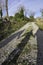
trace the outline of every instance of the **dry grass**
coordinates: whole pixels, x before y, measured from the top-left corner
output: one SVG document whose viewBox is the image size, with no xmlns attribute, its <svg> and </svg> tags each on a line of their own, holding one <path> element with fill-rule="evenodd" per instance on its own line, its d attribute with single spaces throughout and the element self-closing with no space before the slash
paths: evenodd
<svg viewBox="0 0 43 65">
<path fill-rule="evenodd" d="M 39 21 L 36 22 L 36 23 L 39 27 L 40 30 L 43 30 L 43 22 Z"/>
</svg>

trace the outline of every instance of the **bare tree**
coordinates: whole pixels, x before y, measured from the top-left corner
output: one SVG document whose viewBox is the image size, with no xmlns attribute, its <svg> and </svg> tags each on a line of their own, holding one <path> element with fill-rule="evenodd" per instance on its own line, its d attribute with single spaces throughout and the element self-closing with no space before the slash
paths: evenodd
<svg viewBox="0 0 43 65">
<path fill-rule="evenodd" d="M 0 0 L 0 17 L 2 20 L 2 1 Z"/>
<path fill-rule="evenodd" d="M 41 14 L 41 15 L 43 19 L 43 9 L 40 10 Z"/>
<path fill-rule="evenodd" d="M 8 0 L 6 0 L 6 8 L 7 18 L 8 16 Z"/>
<path fill-rule="evenodd" d="M 5 1 L 7 0 L 0 0 L 0 9 L 1 17 L 3 12 L 4 15 L 4 12 L 3 11 L 7 10 L 6 9 L 6 2 Z"/>
</svg>

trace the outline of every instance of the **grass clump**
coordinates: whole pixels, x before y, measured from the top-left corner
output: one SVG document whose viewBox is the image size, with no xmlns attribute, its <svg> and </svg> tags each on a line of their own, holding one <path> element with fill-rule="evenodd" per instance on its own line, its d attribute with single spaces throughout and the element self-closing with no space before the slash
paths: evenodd
<svg viewBox="0 0 43 65">
<path fill-rule="evenodd" d="M 36 23 L 39 27 L 40 30 L 43 30 L 43 22 L 39 21 L 36 22 Z"/>
</svg>

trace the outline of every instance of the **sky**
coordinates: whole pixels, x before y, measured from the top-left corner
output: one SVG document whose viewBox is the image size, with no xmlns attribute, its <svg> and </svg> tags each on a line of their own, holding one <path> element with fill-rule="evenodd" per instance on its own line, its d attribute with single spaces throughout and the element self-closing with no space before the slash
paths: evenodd
<svg viewBox="0 0 43 65">
<path fill-rule="evenodd" d="M 27 15 L 30 11 L 35 12 L 35 17 L 41 16 L 40 9 L 43 9 L 43 0 L 8 0 L 8 11 L 10 16 L 14 15 L 17 11 L 20 6 L 24 6 L 24 7 L 27 12 Z M 4 10 L 4 12 L 5 12 L 5 11 Z"/>
</svg>

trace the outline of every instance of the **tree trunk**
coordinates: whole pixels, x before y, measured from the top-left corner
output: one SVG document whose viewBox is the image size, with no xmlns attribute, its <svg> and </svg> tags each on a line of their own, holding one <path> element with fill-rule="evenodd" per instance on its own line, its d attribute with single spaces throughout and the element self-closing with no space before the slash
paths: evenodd
<svg viewBox="0 0 43 65">
<path fill-rule="evenodd" d="M 2 8 L 0 6 L 0 17 L 2 20 Z"/>
<path fill-rule="evenodd" d="M 6 8 L 7 18 L 8 16 L 8 0 L 6 0 Z"/>
</svg>

